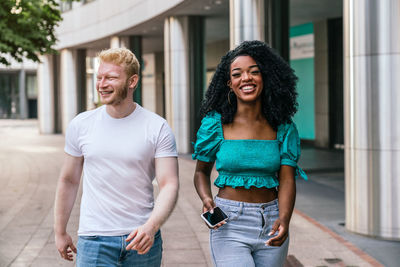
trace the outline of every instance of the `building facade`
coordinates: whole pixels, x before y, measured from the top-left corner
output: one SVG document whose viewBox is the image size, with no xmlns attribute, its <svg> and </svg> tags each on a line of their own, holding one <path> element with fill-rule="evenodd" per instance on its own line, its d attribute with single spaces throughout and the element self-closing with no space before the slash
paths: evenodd
<svg viewBox="0 0 400 267">
<path fill-rule="evenodd" d="M 64 132 L 69 122 L 77 113 L 94 108 L 99 104 L 95 88 L 96 54 L 103 49 L 114 47 L 127 47 L 137 55 L 142 64 L 140 85 L 135 93 L 135 101 L 166 118 L 174 131 L 179 153 L 189 153 L 201 120 L 198 110 L 204 93 L 221 56 L 244 40 L 259 39 L 267 42 L 289 61 L 299 77 L 299 111 L 295 118 L 302 139 L 318 147 L 343 149 L 345 153 L 346 185 L 346 227 L 352 231 L 368 235 L 400 240 L 400 207 L 397 193 L 400 189 L 400 127 L 395 123 L 400 117 L 400 109 L 396 106 L 400 99 L 400 93 L 396 89 L 399 85 L 400 51 L 399 32 L 393 30 L 400 20 L 400 5 L 398 0 L 377 1 L 371 0 L 219 0 L 121 0 L 117 2 L 106 0 L 75 2 L 64 7 L 63 21 L 57 31 L 59 55 L 43 56 L 38 71 L 39 105 L 38 110 L 41 133 Z"/>
<path fill-rule="evenodd" d="M 36 71 L 38 66 L 37 64 L 27 60 L 21 63 L 9 58 L 11 65 L 9 66 L 4 66 L 0 65 L 0 119 L 20 119 L 37 118 L 37 101 L 38 95 Z"/>
</svg>

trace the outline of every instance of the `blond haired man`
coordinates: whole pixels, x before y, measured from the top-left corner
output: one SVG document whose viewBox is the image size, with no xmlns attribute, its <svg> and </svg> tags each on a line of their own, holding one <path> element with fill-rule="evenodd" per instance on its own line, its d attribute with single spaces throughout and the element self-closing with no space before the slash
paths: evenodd
<svg viewBox="0 0 400 267">
<path fill-rule="evenodd" d="M 73 252 L 77 254 L 77 266 L 161 266 L 162 242 L 159 229 L 172 211 L 176 201 L 179 188 L 176 144 L 172 132 L 165 120 L 152 112 L 146 110 L 133 101 L 133 94 L 139 79 L 139 63 L 134 54 L 127 49 L 118 48 L 102 51 L 99 55 L 100 63 L 98 71 L 96 87 L 103 105 L 97 109 L 81 113 L 70 122 L 66 134 L 65 146 L 66 158 L 60 174 L 55 203 L 55 236 L 56 246 L 62 258 L 73 261 Z M 66 230 L 67 225 L 78 190 L 83 171 L 83 186 L 77 248 Z M 160 192 L 154 204 L 152 181 L 156 176 Z"/>
</svg>

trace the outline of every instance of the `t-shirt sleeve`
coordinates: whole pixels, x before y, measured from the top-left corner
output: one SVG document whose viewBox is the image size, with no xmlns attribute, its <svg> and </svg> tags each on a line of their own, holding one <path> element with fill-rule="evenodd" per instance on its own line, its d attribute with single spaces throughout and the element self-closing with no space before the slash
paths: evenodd
<svg viewBox="0 0 400 267">
<path fill-rule="evenodd" d="M 75 157 L 79 157 L 83 156 L 83 154 L 80 148 L 79 143 L 79 138 L 78 140 L 79 135 L 79 131 L 78 127 L 77 122 L 74 118 L 69 124 L 66 131 L 65 138 L 65 144 L 64 151 L 68 154 Z"/>
<path fill-rule="evenodd" d="M 158 138 L 156 147 L 155 158 L 168 157 L 177 157 L 178 155 L 177 151 L 176 146 L 175 138 L 171 129 L 167 123 L 168 122 L 164 122 L 161 128 Z"/>
<path fill-rule="evenodd" d="M 194 145 L 194 152 L 191 158 L 206 162 L 214 162 L 216 159 L 216 155 L 219 149 L 221 143 L 223 139 L 223 135 L 221 123 L 220 118 L 220 113 L 213 112 L 206 115 L 202 120 L 201 125 L 197 133 L 197 139 Z"/>
<path fill-rule="evenodd" d="M 301 177 L 307 181 L 307 176 L 301 168 L 297 164 L 300 158 L 301 151 L 300 148 L 300 140 L 297 128 L 293 122 L 289 124 L 283 125 L 278 129 L 278 138 L 280 142 L 280 149 L 281 165 L 287 165 L 295 168 L 296 172 L 295 176 L 296 178 Z"/>
</svg>

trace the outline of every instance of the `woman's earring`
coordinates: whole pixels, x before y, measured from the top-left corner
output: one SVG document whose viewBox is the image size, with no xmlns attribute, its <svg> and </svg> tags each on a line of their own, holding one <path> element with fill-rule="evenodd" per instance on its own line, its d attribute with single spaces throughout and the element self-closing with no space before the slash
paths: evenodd
<svg viewBox="0 0 400 267">
<path fill-rule="evenodd" d="M 233 105 L 231 103 L 230 96 L 231 92 L 233 92 L 232 88 L 228 93 L 228 95 L 227 96 L 229 105 Z"/>
</svg>

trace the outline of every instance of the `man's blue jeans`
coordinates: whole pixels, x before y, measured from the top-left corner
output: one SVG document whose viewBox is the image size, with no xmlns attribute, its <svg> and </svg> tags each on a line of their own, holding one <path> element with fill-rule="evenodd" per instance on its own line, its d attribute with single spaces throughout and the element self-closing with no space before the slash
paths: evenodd
<svg viewBox="0 0 400 267">
<path fill-rule="evenodd" d="M 122 236 L 79 236 L 77 247 L 77 267 L 84 267 L 117 266 L 126 267 L 130 266 L 141 267 L 158 267 L 161 265 L 162 251 L 162 240 L 160 231 L 158 231 L 155 236 L 154 244 L 150 250 L 145 255 L 140 255 L 134 250 L 126 251 L 127 242 L 125 240 L 128 235 Z"/>
</svg>

